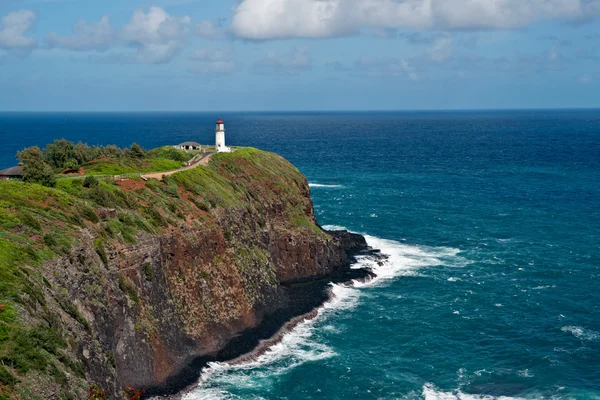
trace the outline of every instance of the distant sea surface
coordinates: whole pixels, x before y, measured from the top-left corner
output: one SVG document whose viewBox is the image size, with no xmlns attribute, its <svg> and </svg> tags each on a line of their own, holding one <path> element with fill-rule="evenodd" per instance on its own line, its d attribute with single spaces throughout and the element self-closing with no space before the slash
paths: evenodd
<svg viewBox="0 0 600 400">
<path fill-rule="evenodd" d="M 373 283 L 331 288 L 336 295 L 312 321 L 301 324 L 255 362 L 238 365 L 216 364 L 205 370 L 198 386 L 185 399 L 600 399 L 600 111 L 554 111 L 325 113 L 39 114 L 0 114 L 0 168 L 14 166 L 16 150 L 63 137 L 74 141 L 125 146 L 134 141 L 148 148 L 191 140 L 214 143 L 214 123 L 219 116 L 225 120 L 228 144 L 252 146 L 279 153 L 295 164 L 309 179 L 319 223 L 365 234 L 370 244 L 390 256 L 388 263 L 374 267 L 379 276 Z"/>
</svg>

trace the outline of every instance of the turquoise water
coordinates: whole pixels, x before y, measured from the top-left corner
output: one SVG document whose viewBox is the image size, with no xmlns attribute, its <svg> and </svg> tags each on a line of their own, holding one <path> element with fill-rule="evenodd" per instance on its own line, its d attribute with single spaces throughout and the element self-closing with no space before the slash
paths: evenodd
<svg viewBox="0 0 600 400">
<path fill-rule="evenodd" d="M 124 145 L 134 140 L 148 147 L 188 140 L 212 143 L 213 122 L 221 116 L 226 122 L 228 144 L 254 146 L 281 153 L 307 175 L 320 224 L 343 227 L 366 235 L 369 243 L 390 256 L 388 263 L 374 267 L 379 277 L 372 283 L 332 287 L 335 296 L 314 320 L 302 324 L 255 362 L 239 365 L 215 364 L 204 372 L 198 387 L 185 399 L 490 399 L 501 398 L 550 399 L 600 399 L 600 111 L 585 111 L 552 111 L 417 113 L 177 114 L 0 114 L 0 139 L 9 145 L 0 153 L 0 163 L 10 166 L 13 152 L 20 146 L 42 144 L 55 137 Z M 357 265 L 369 265 L 364 258 Z"/>
</svg>

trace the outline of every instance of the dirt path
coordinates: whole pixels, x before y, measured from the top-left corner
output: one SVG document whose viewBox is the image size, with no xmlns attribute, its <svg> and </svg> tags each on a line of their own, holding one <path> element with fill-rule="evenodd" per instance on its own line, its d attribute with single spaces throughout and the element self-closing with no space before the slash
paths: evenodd
<svg viewBox="0 0 600 400">
<path fill-rule="evenodd" d="M 214 153 L 205 153 L 200 160 L 189 166 L 188 166 L 174 170 L 154 173 L 142 174 L 141 177 L 144 180 L 151 179 L 155 179 L 162 180 L 163 177 L 171 175 L 175 173 L 191 169 L 196 167 L 200 165 L 206 165 L 213 154 Z"/>
</svg>

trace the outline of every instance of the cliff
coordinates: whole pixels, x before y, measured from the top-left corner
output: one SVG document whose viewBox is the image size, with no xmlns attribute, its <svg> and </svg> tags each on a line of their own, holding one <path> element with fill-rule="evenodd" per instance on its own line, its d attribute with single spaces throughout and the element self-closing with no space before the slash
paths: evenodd
<svg viewBox="0 0 600 400">
<path fill-rule="evenodd" d="M 344 280 L 367 273 L 348 269 L 351 255 L 366 248 L 364 238 L 344 232 L 325 232 L 316 224 L 307 180 L 293 165 L 275 154 L 247 148 L 232 153 L 214 155 L 207 166 L 201 166 L 157 180 L 100 181 L 80 178 L 59 179 L 55 189 L 18 182 L 0 182 L 0 398 L 55 399 L 124 398 L 124 388 L 145 389 L 147 394 L 173 393 L 194 382 L 202 365 L 208 361 L 231 359 L 252 349 L 294 316 L 309 312 L 324 301 L 329 280 Z"/>
</svg>

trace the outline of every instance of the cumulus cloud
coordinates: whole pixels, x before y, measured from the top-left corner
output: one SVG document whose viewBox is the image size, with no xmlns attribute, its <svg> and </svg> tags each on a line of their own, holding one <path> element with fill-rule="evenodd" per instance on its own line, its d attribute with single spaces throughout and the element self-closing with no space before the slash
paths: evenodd
<svg viewBox="0 0 600 400">
<path fill-rule="evenodd" d="M 234 8 L 231 29 L 234 34 L 242 38 L 260 40 L 301 37 L 313 38 L 341 36 L 355 34 L 362 28 L 396 29 L 401 28 L 434 29 L 506 29 L 522 27 L 539 20 L 552 19 L 577 20 L 600 16 L 600 0 L 422 0 L 242 0 L 240 4 Z"/>
<path fill-rule="evenodd" d="M 234 72 L 237 68 L 233 58 L 233 54 L 231 49 L 216 49 L 200 49 L 196 50 L 189 55 L 189 60 L 195 62 L 195 63 L 191 70 L 193 73 L 200 74 L 226 74 Z"/>
<path fill-rule="evenodd" d="M 18 55 L 26 55 L 37 46 L 37 41 L 33 38 L 26 36 L 27 32 L 32 28 L 37 18 L 35 13 L 29 10 L 19 10 L 21 11 L 11 12 L 0 20 L 0 49 L 4 49 L 13 52 Z"/>
<path fill-rule="evenodd" d="M 124 40 L 131 45 L 138 49 L 134 60 L 135 62 L 155 64 L 168 62 L 176 56 L 184 48 L 184 41 L 189 29 L 190 19 L 188 16 L 180 17 L 175 17 L 170 15 L 163 9 L 159 7 L 152 7 L 146 12 L 140 9 L 135 11 L 131 21 L 121 29 L 120 38 Z"/>
<path fill-rule="evenodd" d="M 47 42 L 50 47 L 62 48 L 77 51 L 88 51 L 90 50 L 105 51 L 114 43 L 115 35 L 110 23 L 108 16 L 103 16 L 99 22 L 86 23 L 85 21 L 81 20 L 75 23 L 73 27 L 73 34 L 69 36 L 61 36 L 54 32 L 50 32 L 47 38 Z"/>
<path fill-rule="evenodd" d="M 252 72 L 257 74 L 278 75 L 293 75 L 303 71 L 310 70 L 312 67 L 312 61 L 307 47 L 295 47 L 286 53 L 281 53 L 273 51 L 268 51 L 263 58 L 257 61 L 252 67 Z"/>
</svg>

